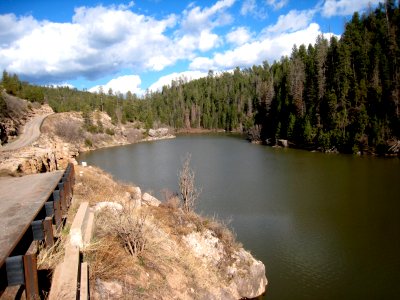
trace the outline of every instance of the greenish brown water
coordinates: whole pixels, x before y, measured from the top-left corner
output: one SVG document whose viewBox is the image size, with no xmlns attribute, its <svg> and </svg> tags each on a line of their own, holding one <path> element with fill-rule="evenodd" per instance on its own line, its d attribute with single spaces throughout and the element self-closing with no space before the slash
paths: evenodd
<svg viewBox="0 0 400 300">
<path fill-rule="evenodd" d="M 240 138 L 222 135 L 203 135 L 199 136 L 181 136 L 176 139 L 104 149 L 84 154 L 80 159 L 114 174 L 116 178 L 134 183 L 162 198 L 162 188 L 177 191 L 177 174 L 183 156 L 189 151 L 192 155 L 192 166 L 196 171 L 198 184 L 203 190 L 197 211 L 209 215 L 216 215 L 223 219 L 233 218 L 231 225 L 244 246 L 265 263 L 269 285 L 265 299 L 396 299 L 400 294 L 400 160 L 342 155 L 331 155 L 297 150 L 279 149 L 250 144 Z"/>
</svg>

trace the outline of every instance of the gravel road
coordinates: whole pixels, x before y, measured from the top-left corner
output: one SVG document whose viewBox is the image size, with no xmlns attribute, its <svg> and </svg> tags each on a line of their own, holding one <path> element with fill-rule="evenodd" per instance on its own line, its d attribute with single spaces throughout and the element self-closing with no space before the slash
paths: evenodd
<svg viewBox="0 0 400 300">
<path fill-rule="evenodd" d="M 25 125 L 22 133 L 18 138 L 18 139 L 8 144 L 2 146 L 4 147 L 0 147 L 0 151 L 9 151 L 16 150 L 29 145 L 39 138 L 40 134 L 40 128 L 43 121 L 49 114 L 45 114 L 47 115 L 40 115 L 35 117 L 27 123 Z"/>
</svg>

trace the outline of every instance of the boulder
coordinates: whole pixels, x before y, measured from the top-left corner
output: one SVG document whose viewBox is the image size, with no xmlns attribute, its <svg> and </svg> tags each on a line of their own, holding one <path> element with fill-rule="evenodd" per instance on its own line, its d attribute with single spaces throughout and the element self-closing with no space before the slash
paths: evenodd
<svg viewBox="0 0 400 300">
<path fill-rule="evenodd" d="M 265 292 L 266 288 L 268 282 L 265 273 L 265 268 L 264 264 L 260 261 L 255 259 L 251 254 L 242 248 L 235 252 L 233 256 L 236 260 L 228 269 L 228 274 L 232 279 L 229 288 L 237 299 L 248 298 L 255 298 L 261 295 Z"/>
<path fill-rule="evenodd" d="M 288 140 L 283 139 L 279 139 L 277 142 L 278 145 L 285 148 L 289 147 L 289 145 Z"/>
<path fill-rule="evenodd" d="M 144 193 L 142 196 L 142 204 L 145 204 L 151 206 L 159 206 L 161 203 L 161 201 L 160 201 L 156 198 L 147 193 Z"/>
<path fill-rule="evenodd" d="M 169 133 L 169 132 L 168 128 L 160 128 L 158 129 L 149 129 L 148 134 L 151 137 L 163 137 L 168 135 Z"/>
<path fill-rule="evenodd" d="M 105 208 L 110 209 L 110 210 L 118 212 L 123 210 L 123 208 L 121 204 L 114 202 L 110 202 L 104 201 L 106 202 L 98 202 L 94 208 L 95 211 L 97 212 Z"/>
<path fill-rule="evenodd" d="M 142 199 L 142 193 L 140 187 L 133 187 L 131 190 L 130 196 L 130 200 L 133 202 L 135 207 L 141 207 Z"/>
</svg>

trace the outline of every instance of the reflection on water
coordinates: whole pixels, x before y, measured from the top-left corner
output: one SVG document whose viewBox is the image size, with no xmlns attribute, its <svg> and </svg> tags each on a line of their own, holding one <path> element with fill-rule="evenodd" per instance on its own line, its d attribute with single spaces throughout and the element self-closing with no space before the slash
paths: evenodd
<svg viewBox="0 0 400 300">
<path fill-rule="evenodd" d="M 400 286 L 397 281 L 400 276 L 400 198 L 399 194 L 400 164 L 398 159 L 363 158 L 344 155 L 329 155 L 296 150 L 276 149 L 250 144 L 239 138 L 221 135 L 181 136 L 176 139 L 100 150 L 83 155 L 81 159 L 104 169 L 122 180 L 133 182 L 161 198 L 161 190 L 165 188 L 177 192 L 177 175 L 181 160 L 188 151 L 192 154 L 192 166 L 196 171 L 198 184 L 203 190 L 197 211 L 225 219 L 232 219 L 232 226 L 240 241 L 259 259 L 265 262 L 269 284 L 266 299 L 390 299 L 400 295 Z"/>
</svg>

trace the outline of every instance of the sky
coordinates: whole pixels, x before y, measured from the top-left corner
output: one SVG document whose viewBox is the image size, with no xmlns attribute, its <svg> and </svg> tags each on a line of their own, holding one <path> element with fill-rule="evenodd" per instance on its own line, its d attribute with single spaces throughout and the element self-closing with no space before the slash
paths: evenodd
<svg viewBox="0 0 400 300">
<path fill-rule="evenodd" d="M 148 90 L 155 91 L 181 77 L 191 80 L 206 76 L 209 70 L 216 72 L 228 71 L 237 67 L 244 68 L 260 64 L 264 61 L 271 63 L 285 55 L 290 55 L 293 45 L 313 44 L 320 33 L 329 38 L 332 34 L 339 36 L 343 33 L 346 21 L 350 20 L 354 11 L 362 12 L 376 6 L 379 1 L 373 0 L 241 0 L 171 1 L 163 0 L 121 1 L 95 0 L 91 1 L 43 0 L 0 0 L 0 69 L 18 75 L 22 80 L 41 85 L 64 85 L 83 90 L 98 92 L 101 87 L 105 93 L 111 88 L 115 92 L 126 94 L 127 90 L 140 96 Z"/>
</svg>

